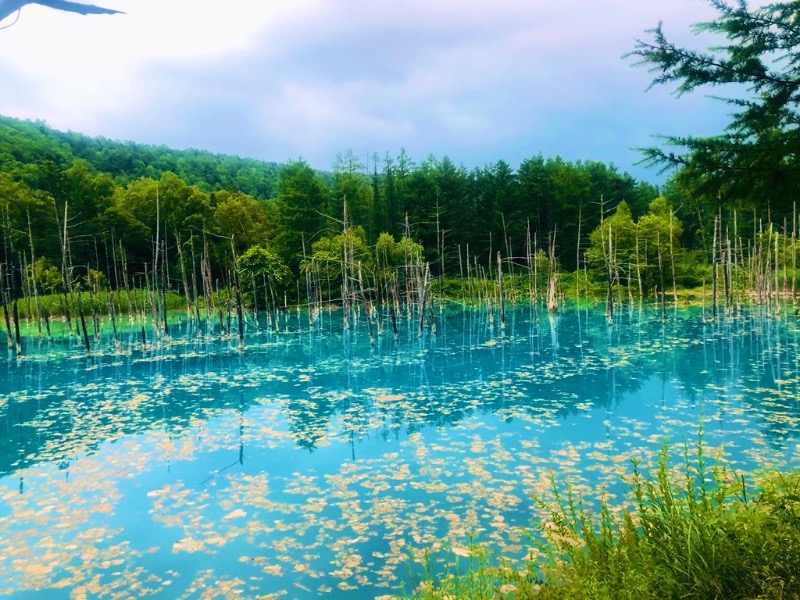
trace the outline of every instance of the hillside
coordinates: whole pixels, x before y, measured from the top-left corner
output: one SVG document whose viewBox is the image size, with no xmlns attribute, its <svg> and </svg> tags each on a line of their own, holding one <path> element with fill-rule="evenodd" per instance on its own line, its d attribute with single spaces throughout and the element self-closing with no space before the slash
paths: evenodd
<svg viewBox="0 0 800 600">
<path fill-rule="evenodd" d="M 280 164 L 235 156 L 218 154 L 196 149 L 176 150 L 166 147 L 111 140 L 101 137 L 90 137 L 79 133 L 58 131 L 42 122 L 25 121 L 0 115 L 0 172 L 8 173 L 35 188 L 41 189 L 45 166 L 50 162 L 60 169 L 67 168 L 77 159 L 84 160 L 94 171 L 110 175 L 120 187 L 143 177 L 158 179 L 166 172 L 172 172 L 189 185 L 194 185 L 206 192 L 221 190 L 239 191 L 255 198 L 265 200 L 275 196 Z"/>
<path fill-rule="evenodd" d="M 659 189 L 599 161 L 571 162 L 558 157 L 532 156 L 515 168 L 502 160 L 470 169 L 447 158 L 429 156 L 417 163 L 405 153 L 370 157 L 368 167 L 350 150 L 339 155 L 330 174 L 320 173 L 302 160 L 283 165 L 195 150 L 184 151 L 60 132 L 43 124 L 0 117 L 0 217 L 5 300 L 19 296 L 28 288 L 61 294 L 73 285 L 93 289 L 148 287 L 154 264 L 163 269 L 161 287 L 185 293 L 192 279 L 204 279 L 208 290 L 229 279 L 235 255 L 268 271 L 278 293 L 292 292 L 299 302 L 304 294 L 309 264 L 324 265 L 325 295 L 335 299 L 341 284 L 342 218 L 346 214 L 350 249 L 369 281 L 374 281 L 377 263 L 402 262 L 413 246 L 434 275 L 492 272 L 501 254 L 505 269 L 544 270 L 550 252 L 550 268 L 589 271 L 598 282 L 608 279 L 608 263 L 613 279 L 642 293 L 665 288 L 664 273 L 674 285 L 700 285 L 706 272 L 697 233 L 713 229 L 713 214 L 667 190 L 667 197 L 659 197 Z M 609 239 L 613 239 L 613 254 L 609 263 Z"/>
</svg>

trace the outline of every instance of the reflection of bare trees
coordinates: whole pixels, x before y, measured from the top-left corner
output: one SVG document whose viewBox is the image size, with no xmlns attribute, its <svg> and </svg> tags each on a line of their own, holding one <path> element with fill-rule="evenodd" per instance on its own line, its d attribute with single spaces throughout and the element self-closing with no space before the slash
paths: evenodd
<svg viewBox="0 0 800 600">
<path fill-rule="evenodd" d="M 689 403 L 717 397 L 720 405 L 744 407 L 757 414 L 766 433 L 778 440 L 791 434 L 800 420 L 798 361 L 798 333 L 792 324 L 756 311 L 705 323 L 698 311 L 677 311 L 663 323 L 660 311 L 652 309 L 621 311 L 610 328 L 601 310 L 565 310 L 556 315 L 526 308 L 509 310 L 504 331 L 483 311 L 459 311 L 440 319 L 439 335 L 418 337 L 417 320 L 402 318 L 399 341 L 387 336 L 372 343 L 358 320 L 343 335 L 340 317 L 324 312 L 310 331 L 305 314 L 288 324 L 281 337 L 257 335 L 245 356 L 223 341 L 203 341 L 202 353 L 182 353 L 178 331 L 171 348 L 150 353 L 95 357 L 91 372 L 73 361 L 8 361 L 7 376 L 0 383 L 0 473 L 9 473 L 39 461 L 67 462 L 109 440 L 160 427 L 177 434 L 217 415 L 235 411 L 239 414 L 238 464 L 244 460 L 246 414 L 255 404 L 275 403 L 296 445 L 313 450 L 333 437 L 350 443 L 355 457 L 357 443 L 374 432 L 388 438 L 400 431 L 451 425 L 479 412 L 513 411 L 564 418 L 590 406 L 611 411 L 649 380 L 660 379 L 663 405 L 666 386 L 674 386 Z"/>
</svg>

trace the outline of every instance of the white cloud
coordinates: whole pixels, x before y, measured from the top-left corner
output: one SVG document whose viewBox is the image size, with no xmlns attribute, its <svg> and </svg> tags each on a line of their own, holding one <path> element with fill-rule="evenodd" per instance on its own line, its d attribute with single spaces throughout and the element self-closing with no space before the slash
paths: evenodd
<svg viewBox="0 0 800 600">
<path fill-rule="evenodd" d="M 649 75 L 619 57 L 661 19 L 680 41 L 690 40 L 689 24 L 714 14 L 708 3 L 699 1 L 645 2 L 638 0 L 500 0 L 491 3 L 475 0 L 406 0 L 392 3 L 348 0 L 229 0 L 223 5 L 187 0 L 110 0 L 103 5 L 126 11 L 127 15 L 84 17 L 32 6 L 25 8 L 19 22 L 0 34 L 0 113 L 45 119 L 55 126 L 90 133 L 184 146 L 189 145 L 279 160 L 301 154 L 322 168 L 328 166 L 337 152 L 350 146 L 359 151 L 395 149 L 402 145 L 423 155 L 430 152 L 474 164 L 488 159 L 518 160 L 506 151 L 579 152 L 587 137 L 603 140 L 611 160 L 626 155 L 628 147 L 642 144 L 641 130 L 657 132 L 669 118 L 690 117 L 663 90 L 644 95 Z M 578 124 L 598 131 L 573 133 Z M 564 140 L 564 131 L 584 139 Z M 608 122 L 617 124 L 610 136 Z"/>
</svg>

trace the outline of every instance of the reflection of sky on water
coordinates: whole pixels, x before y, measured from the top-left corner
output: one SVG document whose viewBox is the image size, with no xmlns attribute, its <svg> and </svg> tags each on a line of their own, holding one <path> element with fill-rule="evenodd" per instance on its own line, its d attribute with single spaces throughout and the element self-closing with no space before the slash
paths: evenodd
<svg viewBox="0 0 800 600">
<path fill-rule="evenodd" d="M 171 344 L 142 351 L 133 330 L 117 354 L 106 339 L 93 358 L 82 357 L 79 342 L 27 341 L 25 359 L 6 358 L 0 389 L 0 582 L 0 591 L 105 594 L 130 589 L 170 597 L 192 597 L 200 586 L 243 597 L 288 591 L 290 597 L 332 593 L 353 595 L 395 593 L 405 575 L 409 548 L 462 543 L 473 533 L 509 557 L 523 557 L 527 548 L 520 532 L 535 514 L 531 493 L 546 494 L 551 469 L 586 491 L 599 486 L 619 493 L 618 474 L 627 471 L 632 456 L 651 456 L 668 437 L 673 445 L 694 440 L 702 416 L 707 444 L 725 451 L 738 468 L 790 464 L 798 459 L 798 334 L 794 318 L 767 318 L 754 314 L 718 323 L 703 323 L 699 310 L 671 313 L 665 324 L 654 311 L 623 311 L 610 329 L 601 311 L 569 311 L 555 318 L 521 309 L 511 311 L 504 331 L 483 312 L 455 312 L 437 317 L 438 335 L 416 336 L 416 322 L 406 322 L 398 341 L 385 334 L 372 346 L 365 327 L 342 334 L 337 313 L 325 314 L 319 327 L 309 332 L 306 316 L 291 313 L 279 334 L 250 330 L 245 352 L 237 352 L 235 340 L 198 341 L 186 338 L 176 326 Z"/>
</svg>

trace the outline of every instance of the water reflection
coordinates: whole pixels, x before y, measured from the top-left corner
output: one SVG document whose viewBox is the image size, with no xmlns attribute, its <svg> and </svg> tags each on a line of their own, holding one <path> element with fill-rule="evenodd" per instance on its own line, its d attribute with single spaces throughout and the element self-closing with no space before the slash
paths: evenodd
<svg viewBox="0 0 800 600">
<path fill-rule="evenodd" d="M 769 436 L 780 439 L 789 434 L 798 417 L 797 328 L 793 318 L 784 321 L 752 312 L 741 318 L 705 323 L 695 309 L 677 312 L 665 324 L 656 310 L 639 309 L 621 312 L 613 327 L 608 327 L 599 311 L 586 308 L 551 317 L 525 308 L 509 312 L 508 327 L 503 331 L 481 310 L 440 317 L 437 335 L 416 336 L 415 323 L 409 322 L 399 341 L 384 335 L 372 346 L 365 328 L 341 332 L 336 314 L 325 315 L 319 326 L 309 331 L 305 317 L 285 324 L 282 334 L 251 336 L 244 352 L 237 352 L 230 341 L 189 341 L 175 331 L 173 344 L 142 353 L 133 340 L 128 352 L 81 357 L 80 345 L 62 354 L 63 343 L 41 343 L 41 354 L 29 360 L 5 359 L 0 402 L 0 475 L 46 460 L 68 465 L 70 456 L 95 450 L 99 444 L 151 428 L 180 429 L 223 410 L 243 412 L 264 398 L 284 398 L 283 413 L 296 444 L 313 452 L 330 435 L 345 436 L 354 443 L 380 425 L 383 436 L 399 425 L 410 433 L 428 425 L 445 426 L 477 411 L 498 412 L 509 406 L 535 414 L 547 413 L 563 418 L 590 407 L 614 409 L 619 399 L 636 391 L 651 375 L 677 386 L 691 402 L 702 402 L 712 384 L 763 414 L 762 425 Z"/>
<path fill-rule="evenodd" d="M 456 310 L 437 314 L 437 334 L 418 335 L 416 322 L 403 320 L 399 338 L 384 334 L 372 344 L 363 321 L 344 333 L 338 313 L 325 314 L 311 330 L 305 315 L 284 314 L 280 333 L 250 329 L 243 353 L 234 340 L 189 339 L 187 325 L 173 328 L 171 344 L 143 351 L 134 330 L 119 352 L 97 352 L 88 359 L 74 340 L 42 341 L 23 360 L 9 355 L 0 367 L 0 508 L 0 578 L 19 591 L 52 589 L 60 582 L 73 592 L 93 577 L 107 586 L 140 583 L 149 577 L 165 596 L 191 595 L 204 582 L 253 582 L 244 595 L 267 593 L 375 593 L 396 588 L 408 548 L 478 532 L 509 555 L 524 554 L 520 533 L 534 510 L 528 497 L 545 483 L 548 467 L 590 485 L 611 485 L 633 452 L 658 449 L 664 436 L 679 440 L 692 435 L 702 415 L 711 444 L 724 445 L 741 468 L 788 463 L 798 455 L 798 328 L 793 316 L 779 319 L 754 312 L 710 324 L 698 310 L 675 311 L 664 322 L 659 311 L 638 306 L 620 312 L 610 328 L 601 309 L 576 308 L 554 316 L 527 307 L 508 310 L 505 330 L 484 311 Z M 116 552 L 128 566 L 106 564 Z M 81 560 L 63 549 L 82 549 Z"/>
</svg>

